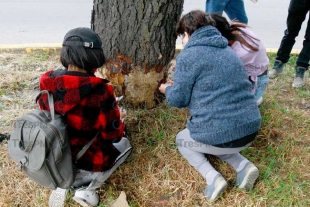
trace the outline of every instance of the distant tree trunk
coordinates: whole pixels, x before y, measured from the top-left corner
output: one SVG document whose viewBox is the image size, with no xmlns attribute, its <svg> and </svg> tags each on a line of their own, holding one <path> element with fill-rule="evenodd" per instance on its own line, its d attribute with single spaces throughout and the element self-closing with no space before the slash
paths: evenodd
<svg viewBox="0 0 310 207">
<path fill-rule="evenodd" d="M 167 66 L 174 56 L 176 39 L 175 28 L 181 14 L 184 0 L 94 0 L 94 4 L 91 23 L 92 27 L 101 38 L 103 42 L 103 49 L 108 61 L 104 68 L 99 70 L 100 75 L 110 80 L 114 86 L 117 95 L 123 94 L 127 102 L 131 103 L 135 106 L 145 104 L 149 108 L 154 107 L 157 99 L 158 91 L 158 85 L 166 79 L 167 73 Z"/>
</svg>

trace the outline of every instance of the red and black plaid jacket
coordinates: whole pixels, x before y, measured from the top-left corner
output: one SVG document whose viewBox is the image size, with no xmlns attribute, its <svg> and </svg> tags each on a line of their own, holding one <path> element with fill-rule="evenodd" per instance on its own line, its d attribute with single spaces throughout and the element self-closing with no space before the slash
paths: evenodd
<svg viewBox="0 0 310 207">
<path fill-rule="evenodd" d="M 82 157 L 77 161 L 77 168 L 95 172 L 105 171 L 111 168 L 120 152 L 113 146 L 112 142 L 117 142 L 122 138 L 124 130 L 124 124 L 120 119 L 120 115 L 112 86 L 107 84 L 108 81 L 98 78 L 93 75 L 76 72 L 71 72 L 64 70 L 57 70 L 53 71 L 49 71 L 40 77 L 40 90 L 47 90 L 53 93 L 54 99 L 55 111 L 60 114 L 64 114 L 71 147 L 72 155 L 75 156 L 99 131 L 98 135 L 90 147 Z M 38 103 L 41 109 L 49 110 L 47 98 L 47 94 L 41 96 Z"/>
</svg>

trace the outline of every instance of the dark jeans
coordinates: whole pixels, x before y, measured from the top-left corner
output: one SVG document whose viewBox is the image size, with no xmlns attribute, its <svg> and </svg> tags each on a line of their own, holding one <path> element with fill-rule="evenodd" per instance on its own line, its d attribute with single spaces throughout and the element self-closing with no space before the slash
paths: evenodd
<svg viewBox="0 0 310 207">
<path fill-rule="evenodd" d="M 295 43 L 295 39 L 298 35 L 302 24 L 306 17 L 306 16 L 310 9 L 310 0 L 291 0 L 289 7 L 287 21 L 287 29 L 285 30 L 283 39 L 282 39 L 280 47 L 278 51 L 276 59 L 282 61 L 283 63 L 287 63 L 289 59 L 292 48 Z M 297 66 L 306 67 L 307 69 L 309 65 L 310 55 L 310 17 L 307 26 L 305 35 L 305 39 L 303 42 L 303 47 L 299 55 L 297 62 Z"/>
</svg>

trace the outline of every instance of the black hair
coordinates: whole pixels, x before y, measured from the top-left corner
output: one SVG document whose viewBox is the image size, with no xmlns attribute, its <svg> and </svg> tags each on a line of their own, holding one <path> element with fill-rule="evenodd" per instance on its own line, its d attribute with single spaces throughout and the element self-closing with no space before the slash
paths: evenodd
<svg viewBox="0 0 310 207">
<path fill-rule="evenodd" d="M 96 49 L 88 48 L 81 46 L 63 46 L 63 47 L 60 53 L 60 60 L 63 66 L 67 69 L 68 69 L 69 64 L 73 65 L 77 67 L 85 70 L 90 73 L 91 73 L 93 69 L 95 69 L 99 68 L 106 62 L 106 58 L 105 57 L 102 49 Z M 67 40 L 74 41 L 81 41 L 81 37 L 72 37 Z"/>
<path fill-rule="evenodd" d="M 212 19 L 211 15 L 204 12 L 205 11 L 197 10 L 193 10 L 182 17 L 178 23 L 176 27 L 176 31 L 177 35 L 181 35 L 185 33 L 186 32 L 191 36 L 196 30 L 204 26 L 210 25 L 214 26 L 215 25 L 215 21 Z"/>
<path fill-rule="evenodd" d="M 257 39 L 248 34 L 239 28 L 245 28 L 248 26 L 247 25 L 237 22 L 233 22 L 229 23 L 226 18 L 216 14 L 211 14 L 212 18 L 215 22 L 215 26 L 220 32 L 227 40 L 240 41 L 241 45 L 245 46 L 251 50 L 256 51 L 258 51 L 258 44 L 253 41 Z M 253 44 L 249 44 L 245 39 L 244 37 L 249 40 Z M 254 43 L 255 46 L 253 46 Z"/>
</svg>

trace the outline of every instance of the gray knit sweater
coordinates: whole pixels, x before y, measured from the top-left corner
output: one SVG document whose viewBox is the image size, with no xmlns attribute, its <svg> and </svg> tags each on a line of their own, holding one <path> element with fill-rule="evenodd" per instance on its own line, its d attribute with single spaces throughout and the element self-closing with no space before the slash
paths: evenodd
<svg viewBox="0 0 310 207">
<path fill-rule="evenodd" d="M 219 33 L 217 29 L 211 26 L 205 26 L 195 31 L 190 38 L 183 50 L 178 56 L 176 60 L 176 68 L 174 76 L 174 85 L 167 87 L 165 95 L 169 105 L 177 107 L 189 107 L 191 115 L 187 122 L 187 128 L 189 129 L 191 137 L 195 140 L 210 145 L 215 145 L 233 141 L 256 132 L 260 129 L 261 116 L 253 95 L 251 91 L 252 87 L 247 74 L 241 61 L 229 46 L 227 40 Z"/>
</svg>

